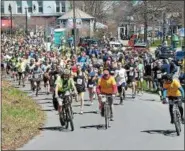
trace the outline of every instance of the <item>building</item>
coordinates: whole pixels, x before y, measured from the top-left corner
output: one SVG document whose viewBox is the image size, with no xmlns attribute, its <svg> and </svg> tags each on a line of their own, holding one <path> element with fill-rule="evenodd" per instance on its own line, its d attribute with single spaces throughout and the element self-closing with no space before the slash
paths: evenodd
<svg viewBox="0 0 185 151">
<path fill-rule="evenodd" d="M 26 7 L 27 9 L 27 14 L 30 21 L 30 23 L 41 24 L 41 22 L 43 23 L 46 19 L 48 20 L 52 18 L 54 20 L 62 15 L 70 9 L 71 9 L 71 5 L 70 1 L 58 1 L 60 0 L 52 1 L 45 1 L 41 0 L 35 1 L 29 0 L 25 1 L 20 0 L 8 1 L 2 0 L 1 3 L 1 19 L 9 19 L 10 15 L 9 8 L 9 4 L 12 8 L 13 23 L 14 21 L 16 25 L 17 24 L 24 24 L 21 22 L 25 21 Z"/>
<path fill-rule="evenodd" d="M 25 14 L 25 8 L 28 8 L 28 12 L 30 15 L 31 16 L 55 16 L 59 17 L 60 16 L 66 12 L 70 9 L 70 1 L 58 1 L 60 0 L 52 1 L 40 1 L 42 0 L 34 1 L 30 0 L 24 1 L 7 1 L 3 0 L 2 2 L 1 0 L 1 13 L 2 17 L 9 16 L 10 14 L 9 10 L 8 9 L 9 3 L 12 7 L 12 12 L 13 16 L 24 16 Z"/>
<path fill-rule="evenodd" d="M 92 16 L 88 14 L 77 8 L 75 10 L 76 17 L 75 15 L 76 19 L 76 28 L 77 28 L 76 32 L 79 37 L 84 36 L 89 36 L 89 37 L 93 36 L 94 24 L 94 20 L 96 19 Z M 73 34 L 74 30 L 73 32 L 73 10 L 71 10 L 67 12 L 63 15 L 57 19 L 60 24 L 60 26 L 67 29 L 68 33 L 69 33 Z"/>
</svg>

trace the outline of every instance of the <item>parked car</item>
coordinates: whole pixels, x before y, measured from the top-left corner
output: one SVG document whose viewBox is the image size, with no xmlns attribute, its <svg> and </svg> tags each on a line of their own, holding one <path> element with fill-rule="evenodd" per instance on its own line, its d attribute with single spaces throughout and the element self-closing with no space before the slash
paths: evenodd
<svg viewBox="0 0 185 151">
<path fill-rule="evenodd" d="M 134 46 L 134 51 L 141 52 L 148 51 L 149 49 L 148 45 L 145 43 L 136 43 Z"/>
<path fill-rule="evenodd" d="M 88 39 L 87 42 L 90 46 L 97 47 L 99 44 L 98 40 L 92 39 Z"/>
<path fill-rule="evenodd" d="M 116 52 L 122 49 L 123 46 L 120 42 L 116 41 L 110 41 L 109 43 L 110 49 L 111 47 L 113 51 Z"/>
<path fill-rule="evenodd" d="M 181 64 L 182 66 L 183 60 L 185 57 L 185 51 L 177 51 L 175 54 L 175 60 L 176 64 L 180 66 Z"/>
<path fill-rule="evenodd" d="M 166 46 L 160 46 L 162 47 L 158 49 L 155 53 L 156 58 L 158 59 L 162 59 L 175 58 L 175 51 L 172 47 Z"/>
</svg>

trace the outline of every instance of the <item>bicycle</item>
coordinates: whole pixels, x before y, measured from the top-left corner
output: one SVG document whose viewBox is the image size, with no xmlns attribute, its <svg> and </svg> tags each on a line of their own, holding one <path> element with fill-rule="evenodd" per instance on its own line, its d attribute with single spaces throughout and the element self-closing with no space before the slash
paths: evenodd
<svg viewBox="0 0 185 151">
<path fill-rule="evenodd" d="M 173 101 L 173 116 L 175 128 L 176 130 L 177 136 L 180 136 L 181 128 L 181 116 L 178 105 L 180 101 L 181 100 L 176 100 L 178 99 L 174 100 Z"/>
<path fill-rule="evenodd" d="M 99 95 L 101 96 L 101 100 L 103 104 L 103 108 L 102 108 L 104 111 L 105 123 L 105 127 L 107 130 L 109 126 L 110 127 L 109 123 L 111 116 L 111 110 L 110 99 L 112 99 L 112 95 Z"/>
<path fill-rule="evenodd" d="M 72 102 L 71 97 L 71 95 L 69 91 L 66 91 L 63 98 L 62 109 L 62 110 L 59 114 L 59 119 L 62 126 L 65 126 L 66 129 L 68 129 L 70 123 L 71 131 L 74 131 L 73 114 L 71 103 Z"/>
</svg>

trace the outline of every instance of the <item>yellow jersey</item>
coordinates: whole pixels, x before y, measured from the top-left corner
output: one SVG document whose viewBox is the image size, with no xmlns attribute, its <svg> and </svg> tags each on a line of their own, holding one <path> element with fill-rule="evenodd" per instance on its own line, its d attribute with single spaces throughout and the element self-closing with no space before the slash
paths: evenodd
<svg viewBox="0 0 185 151">
<path fill-rule="evenodd" d="M 171 84 L 165 83 L 163 84 L 163 88 L 166 89 L 167 89 L 167 95 L 169 98 L 169 96 L 173 97 L 177 97 L 181 96 L 181 93 L 179 89 L 181 86 L 180 82 L 177 80 L 175 78 Z"/>
<path fill-rule="evenodd" d="M 100 86 L 100 89 L 101 93 L 106 94 L 110 94 L 114 93 L 116 85 L 116 83 L 115 78 L 111 76 L 109 79 L 100 78 L 98 82 L 98 86 Z"/>
</svg>

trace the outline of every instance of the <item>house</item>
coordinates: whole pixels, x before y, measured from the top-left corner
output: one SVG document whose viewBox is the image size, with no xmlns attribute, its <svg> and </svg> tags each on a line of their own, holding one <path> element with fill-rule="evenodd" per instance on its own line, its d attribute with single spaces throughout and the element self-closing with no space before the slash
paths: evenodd
<svg viewBox="0 0 185 151">
<path fill-rule="evenodd" d="M 1 19 L 9 19 L 10 16 L 9 5 L 12 7 L 12 12 L 13 20 L 15 23 L 16 24 L 25 25 L 25 13 L 27 9 L 27 14 L 29 19 L 32 20 L 27 24 L 31 23 L 38 24 L 45 24 L 48 22 L 46 21 L 45 23 L 46 18 L 48 20 L 53 20 L 50 22 L 56 21 L 56 18 L 61 16 L 61 15 L 65 13 L 70 9 L 71 9 L 71 5 L 70 1 L 58 1 L 60 0 L 52 1 L 45 1 L 41 0 L 35 1 L 29 0 L 25 1 L 20 0 L 8 1 L 2 0 L 1 3 Z"/>
<path fill-rule="evenodd" d="M 90 36 L 89 37 L 93 36 L 94 24 L 94 17 L 84 12 L 77 8 L 75 10 L 76 25 L 77 31 L 76 30 L 78 37 L 86 36 Z M 58 18 L 59 23 L 61 27 L 66 28 L 68 32 L 68 35 L 73 35 L 73 10 L 69 10 L 69 11 L 65 13 L 65 14 Z"/>
</svg>

